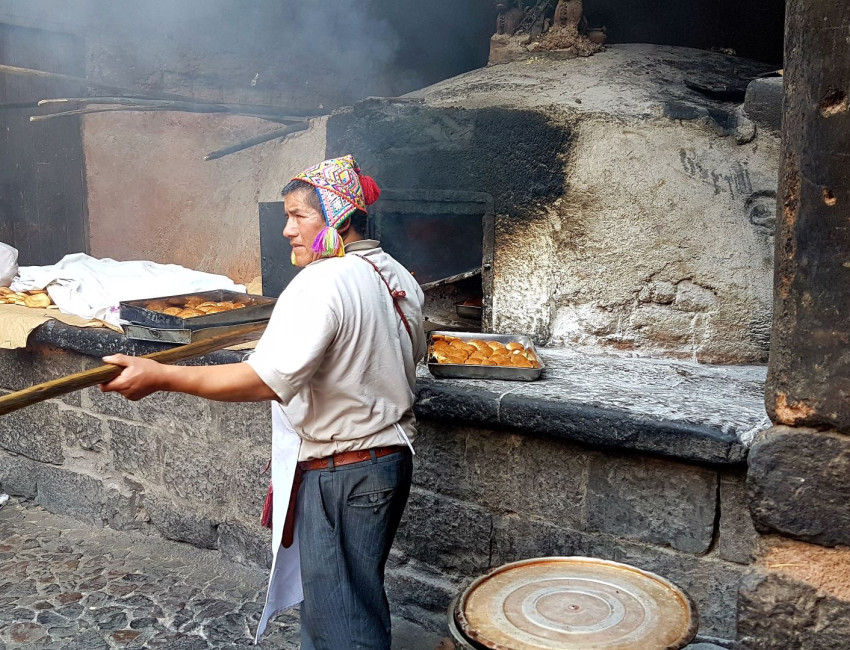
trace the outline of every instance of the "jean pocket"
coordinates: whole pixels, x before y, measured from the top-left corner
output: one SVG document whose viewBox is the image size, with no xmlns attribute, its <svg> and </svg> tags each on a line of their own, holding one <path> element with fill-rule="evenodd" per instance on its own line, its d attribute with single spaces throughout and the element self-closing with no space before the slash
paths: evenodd
<svg viewBox="0 0 850 650">
<path fill-rule="evenodd" d="M 375 508 L 389 503 L 392 499 L 395 492 L 395 488 L 389 488 L 385 489 L 377 490 L 352 494 L 348 497 L 347 502 L 348 506 L 363 508 Z"/>
</svg>

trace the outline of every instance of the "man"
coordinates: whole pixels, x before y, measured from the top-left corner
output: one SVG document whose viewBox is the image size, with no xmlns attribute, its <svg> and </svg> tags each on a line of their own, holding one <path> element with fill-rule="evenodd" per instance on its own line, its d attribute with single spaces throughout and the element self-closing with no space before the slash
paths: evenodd
<svg viewBox="0 0 850 650">
<path fill-rule="evenodd" d="M 298 601 L 302 587 L 302 648 L 322 650 L 390 649 L 390 614 L 384 590 L 384 567 L 409 493 L 412 465 L 410 441 L 415 437 L 413 406 L 416 363 L 425 353 L 422 317 L 423 294 L 413 277 L 374 241 L 364 239 L 366 206 L 378 198 L 380 191 L 372 179 L 363 175 L 351 155 L 322 162 L 299 175 L 283 189 L 286 223 L 283 234 L 292 244 L 292 262 L 303 269 L 283 292 L 254 354 L 244 363 L 204 367 L 164 366 L 151 361 L 117 354 L 103 361 L 125 367 L 121 375 L 101 388 L 137 400 L 157 390 L 177 391 L 220 401 L 273 401 L 274 562 L 267 603 L 258 636 L 273 613 Z M 301 579 L 284 567 L 288 533 L 283 524 L 293 483 L 297 492 L 294 545 L 301 567 Z M 293 478 L 294 458 L 288 463 L 287 448 L 298 454 L 298 476 Z"/>
</svg>

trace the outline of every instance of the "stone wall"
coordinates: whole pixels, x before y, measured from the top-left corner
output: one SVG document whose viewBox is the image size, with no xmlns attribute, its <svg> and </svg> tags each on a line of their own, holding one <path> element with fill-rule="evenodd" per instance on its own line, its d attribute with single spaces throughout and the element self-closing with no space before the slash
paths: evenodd
<svg viewBox="0 0 850 650">
<path fill-rule="evenodd" d="M 701 636 L 734 639 L 738 585 L 755 551 L 756 537 L 744 500 L 743 472 L 732 468 L 724 470 L 642 455 L 597 450 L 511 431 L 464 427 L 444 421 L 421 419 L 413 490 L 391 561 L 390 599 L 406 618 L 428 622 L 436 629 L 443 623 L 448 603 L 474 578 L 503 563 L 539 556 L 591 556 L 629 563 L 660 574 L 688 591 L 698 604 Z"/>
<path fill-rule="evenodd" d="M 240 560 L 264 564 L 270 559 L 267 531 L 257 524 L 269 476 L 259 476 L 270 456 L 270 412 L 267 405 L 227 405 L 176 394 L 158 394 L 138 403 L 92 388 L 17 411 L 0 419 L 0 482 L 4 491 L 34 499 L 50 511 L 71 515 L 93 525 L 144 531 L 207 548 L 217 548 Z M 0 356 L 0 380 L 3 389 L 15 390 L 97 365 L 94 358 L 49 347 L 39 347 L 33 350 L 1 351 Z"/>
<path fill-rule="evenodd" d="M 701 617 L 701 636 L 734 639 L 738 585 L 756 550 L 756 535 L 745 504 L 743 467 L 691 463 L 639 453 L 602 449 L 530 435 L 521 430 L 464 426 L 461 421 L 422 417 L 420 425 L 413 490 L 390 562 L 389 594 L 398 613 L 440 632 L 448 604 L 472 579 L 503 563 L 535 556 L 586 555 L 626 562 L 661 574 L 687 590 L 697 602 Z M 266 404 L 220 404 L 174 394 L 158 394 L 134 403 L 95 388 L 30 407 L 0 418 L 0 489 L 34 499 L 51 511 L 70 514 L 93 525 L 136 530 L 221 551 L 240 561 L 263 564 L 269 561 L 268 532 L 257 524 L 268 477 L 258 475 L 269 455 L 269 411 Z M 0 352 L 0 381 L 4 390 L 18 389 L 93 365 L 93 357 L 40 345 L 25 350 Z"/>
</svg>

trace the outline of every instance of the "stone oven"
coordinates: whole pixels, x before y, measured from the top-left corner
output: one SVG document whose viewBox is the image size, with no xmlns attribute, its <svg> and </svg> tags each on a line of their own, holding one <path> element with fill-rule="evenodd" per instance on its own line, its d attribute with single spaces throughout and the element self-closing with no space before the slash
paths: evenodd
<svg viewBox="0 0 850 650">
<path fill-rule="evenodd" d="M 525 60 L 476 70 L 411 94 L 425 102 L 400 104 L 366 100 L 327 119 L 327 155 L 351 151 L 388 186 L 486 192 L 494 196 L 495 240 L 491 302 L 493 329 L 531 333 L 539 343 L 641 355 L 661 355 L 707 362 L 733 363 L 766 361 L 771 312 L 773 244 L 779 137 L 774 130 L 756 127 L 735 104 L 691 89 L 698 85 L 744 85 L 766 67 L 724 55 L 679 48 L 643 45 L 617 45 L 586 59 L 558 60 L 541 53 Z"/>
</svg>

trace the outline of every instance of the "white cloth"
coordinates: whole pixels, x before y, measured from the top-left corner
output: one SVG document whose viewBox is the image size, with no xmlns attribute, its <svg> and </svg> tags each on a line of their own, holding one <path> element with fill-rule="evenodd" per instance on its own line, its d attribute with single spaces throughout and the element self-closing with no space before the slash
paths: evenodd
<svg viewBox="0 0 850 650">
<path fill-rule="evenodd" d="M 247 362 L 277 395 L 302 442 L 300 460 L 309 460 L 347 451 L 406 444 L 396 425 L 409 440 L 416 438 L 413 410 L 416 363 L 424 354 L 426 345 L 422 324 L 423 292 L 408 271 L 370 239 L 347 245 L 345 257 L 317 260 L 303 269 L 280 296 L 268 326 Z M 370 264 L 357 256 L 362 256 L 375 263 L 392 288 L 407 293 L 399 302 L 412 328 L 412 341 L 394 307 L 389 290 Z"/>
<path fill-rule="evenodd" d="M 148 261 L 116 261 L 108 258 L 97 259 L 82 253 L 67 255 L 55 265 L 18 267 L 18 276 L 12 284 L 12 290 L 46 289 L 51 298 L 61 311 L 88 319 L 99 319 L 114 325 L 119 325 L 119 302 L 220 289 L 244 292 L 244 286 L 236 284 L 225 276 L 206 273 L 171 264 L 164 265 Z"/>
<path fill-rule="evenodd" d="M 9 245 L 0 242 L 0 286 L 8 287 L 17 274 L 18 270 L 17 262 L 18 256 L 18 250 Z"/>
<path fill-rule="evenodd" d="M 283 548 L 281 543 L 285 519 L 288 509 L 301 440 L 296 433 L 279 403 L 272 401 L 272 462 L 271 466 L 273 491 L 272 518 L 272 535 L 273 559 L 265 606 L 256 633 L 255 642 L 258 643 L 270 619 L 279 611 L 290 608 L 303 600 L 297 527 L 297 520 L 293 544 L 288 548 Z"/>
</svg>

